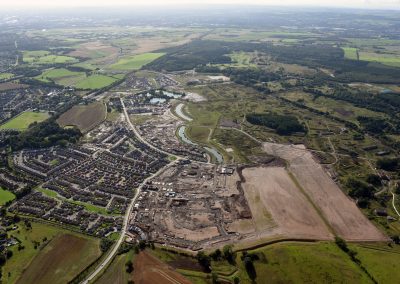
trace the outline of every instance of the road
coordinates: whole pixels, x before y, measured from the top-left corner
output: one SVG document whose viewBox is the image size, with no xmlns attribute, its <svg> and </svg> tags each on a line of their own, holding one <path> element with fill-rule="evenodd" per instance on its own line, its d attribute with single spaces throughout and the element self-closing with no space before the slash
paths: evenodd
<svg viewBox="0 0 400 284">
<path fill-rule="evenodd" d="M 135 127 L 131 122 L 124 103 L 122 98 L 120 98 L 121 103 L 124 113 L 126 120 L 130 127 L 133 131 L 135 135 L 140 141 L 156 151 L 164 154 L 170 156 L 172 156 L 183 159 L 186 157 L 179 156 L 165 151 L 156 147 L 150 143 L 145 140 L 140 134 Z"/>
<path fill-rule="evenodd" d="M 130 127 L 134 132 L 136 136 L 139 140 L 158 152 L 177 157 L 177 160 L 170 163 L 159 170 L 159 171 L 145 179 L 137 189 L 135 195 L 132 199 L 126 211 L 124 218 L 123 224 L 119 238 L 107 256 L 97 268 L 83 281 L 80 283 L 87 284 L 92 280 L 110 263 L 118 251 L 119 247 L 124 241 L 126 233 L 128 226 L 129 218 L 133 208 L 142 189 L 146 182 L 152 179 L 163 171 L 168 167 L 175 163 L 179 162 L 183 158 L 169 153 L 159 149 L 155 147 L 142 138 L 130 120 L 125 106 L 123 101 L 121 98 L 121 103 L 123 108 L 126 119 Z"/>
<path fill-rule="evenodd" d="M 146 182 L 152 179 L 158 175 L 168 167 L 177 162 L 181 159 L 177 159 L 162 168 L 157 172 L 145 179 L 138 188 L 127 209 L 124 217 L 123 226 L 121 230 L 120 237 L 114 245 L 112 249 L 107 256 L 97 268 L 81 283 L 86 284 L 92 280 L 110 263 L 118 251 L 119 247 L 124 241 L 126 233 L 128 226 L 129 218 L 132 211 L 133 207 L 137 200 L 142 189 Z"/>
</svg>

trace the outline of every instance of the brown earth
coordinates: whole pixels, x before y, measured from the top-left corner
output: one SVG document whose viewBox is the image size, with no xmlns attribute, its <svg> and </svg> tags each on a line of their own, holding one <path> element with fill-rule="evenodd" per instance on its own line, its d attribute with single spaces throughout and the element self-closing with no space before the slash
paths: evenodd
<svg viewBox="0 0 400 284">
<path fill-rule="evenodd" d="M 346 196 L 339 187 L 327 174 L 320 164 L 314 160 L 312 154 L 301 145 L 287 145 L 271 143 L 264 143 L 264 150 L 271 155 L 277 156 L 289 162 L 289 170 L 293 175 L 310 199 L 318 208 L 325 219 L 339 236 L 349 241 L 385 241 L 389 239 L 374 226 L 358 208 L 353 200 Z"/>
<path fill-rule="evenodd" d="M 29 85 L 22 84 L 11 82 L 8 82 L 4 83 L 0 83 L 0 91 L 3 91 L 15 89 L 27 88 L 28 86 Z"/>
<path fill-rule="evenodd" d="M 84 238 L 69 234 L 65 234 L 59 236 L 54 239 L 34 258 L 32 262 L 27 268 L 23 274 L 18 280 L 17 283 L 24 284 L 29 283 L 42 284 L 53 283 L 51 284 L 66 283 L 71 280 L 84 269 L 93 262 L 96 258 L 100 256 L 100 251 L 98 241 L 94 241 Z"/>
<path fill-rule="evenodd" d="M 316 210 L 313 207 L 301 191 L 292 180 L 284 167 L 255 167 L 253 168 L 245 168 L 242 173 L 246 181 L 243 185 L 245 194 L 252 212 L 253 219 L 258 234 L 261 237 L 267 236 L 273 233 L 278 236 L 286 238 L 312 239 L 321 240 L 329 240 L 333 239 L 333 235 L 331 234 Z M 274 228 L 270 227 L 272 222 L 277 226 Z"/>
<path fill-rule="evenodd" d="M 70 126 L 74 125 L 78 127 L 83 133 L 88 131 L 100 123 L 105 119 L 106 112 L 105 107 L 102 103 L 97 102 L 87 105 L 81 105 L 75 106 L 66 112 L 61 115 L 57 121 L 57 122 L 61 127 Z"/>
<path fill-rule="evenodd" d="M 173 268 L 162 262 L 155 257 L 144 251 L 143 251 L 135 258 L 134 265 L 134 275 L 133 279 L 135 284 L 154 284 L 158 283 L 167 284 L 188 284 L 192 283 L 183 276 L 175 271 Z"/>
</svg>

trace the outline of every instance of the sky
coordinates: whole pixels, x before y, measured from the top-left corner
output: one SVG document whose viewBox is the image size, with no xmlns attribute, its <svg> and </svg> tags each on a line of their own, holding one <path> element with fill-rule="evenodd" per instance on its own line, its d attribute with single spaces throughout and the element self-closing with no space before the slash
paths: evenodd
<svg viewBox="0 0 400 284">
<path fill-rule="evenodd" d="M 296 0 L 215 0 L 0 0 L 0 7 L 23 7 L 31 6 L 60 7 L 100 6 L 123 6 L 127 5 L 134 6 L 164 6 L 177 5 L 181 6 L 217 4 L 244 5 L 273 5 L 284 6 L 288 5 L 293 6 L 322 6 L 347 7 L 389 9 L 393 8 L 400 9 L 400 0 Z"/>
</svg>

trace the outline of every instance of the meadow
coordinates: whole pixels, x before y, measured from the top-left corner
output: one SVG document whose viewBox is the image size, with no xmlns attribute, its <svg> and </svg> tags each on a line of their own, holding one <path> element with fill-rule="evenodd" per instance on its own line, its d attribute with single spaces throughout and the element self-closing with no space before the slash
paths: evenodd
<svg viewBox="0 0 400 284">
<path fill-rule="evenodd" d="M 16 197 L 13 193 L 0 187 L 0 205 L 2 206 L 6 204 L 6 203 L 15 199 Z"/>
<path fill-rule="evenodd" d="M 147 64 L 164 55 L 164 53 L 144 53 L 142 54 L 125 57 L 122 58 L 118 60 L 118 62 L 110 66 L 111 69 L 118 70 L 138 70 Z"/>
<path fill-rule="evenodd" d="M 50 117 L 48 113 L 36 112 L 31 112 L 27 111 L 29 112 L 24 112 L 8 121 L 2 125 L 1 124 L 0 129 L 14 129 L 22 131 L 27 129 L 29 125 L 35 122 L 40 122 L 45 120 Z"/>
<path fill-rule="evenodd" d="M 93 256 L 97 256 L 96 247 L 98 251 L 99 241 L 79 234 L 73 233 L 61 228 L 31 221 L 31 228 L 28 228 L 22 221 L 17 224 L 18 228 L 7 233 L 19 240 L 24 248 L 18 251 L 18 245 L 10 247 L 14 255 L 7 261 L 2 270 L 4 283 L 16 283 L 19 278 L 19 283 L 28 276 L 31 277 L 36 277 L 37 274 L 44 272 L 43 267 L 38 267 L 43 264 L 43 261 L 50 261 L 46 256 L 50 250 L 53 256 L 58 255 L 58 259 L 53 258 L 50 262 L 58 262 L 52 267 L 58 271 L 55 281 L 60 277 L 60 280 L 70 276 L 74 276 L 78 269 L 83 269 L 87 263 L 88 258 L 92 258 Z M 63 254 L 69 255 L 70 253 L 63 251 L 67 247 L 58 244 L 56 239 L 65 235 L 69 236 L 73 234 L 74 238 L 68 237 L 73 240 L 76 238 L 77 242 L 85 242 L 86 246 L 82 250 L 88 255 L 73 261 L 77 267 L 69 266 L 65 263 L 59 263 Z M 71 254 L 76 254 L 77 252 L 76 248 L 72 248 Z M 20 277 L 29 270 L 28 274 Z M 42 248 L 47 250 L 42 252 Z M 38 259 L 38 255 L 43 255 Z M 28 283 L 32 283 L 30 280 Z M 46 245 L 49 241 L 50 243 Z"/>
<path fill-rule="evenodd" d="M 88 90 L 100 89 L 110 85 L 119 80 L 119 78 L 103 75 L 99 74 L 95 74 L 90 76 L 89 76 L 75 84 L 75 87 L 79 89 L 86 89 L 84 90 L 90 89 Z"/>
<path fill-rule="evenodd" d="M 68 56 L 51 54 L 49 51 L 40 50 L 38 51 L 24 51 L 23 54 L 23 62 L 35 65 L 57 64 L 74 63 L 78 62 L 78 59 Z"/>
</svg>

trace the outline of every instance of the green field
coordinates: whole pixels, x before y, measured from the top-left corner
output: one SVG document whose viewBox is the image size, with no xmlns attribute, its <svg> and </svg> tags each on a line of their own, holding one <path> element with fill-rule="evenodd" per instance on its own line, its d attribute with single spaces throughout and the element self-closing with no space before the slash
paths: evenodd
<svg viewBox="0 0 400 284">
<path fill-rule="evenodd" d="M 356 60 L 358 59 L 357 54 L 357 50 L 358 50 L 357 48 L 347 47 L 343 47 L 342 50 L 343 48 L 345 55 L 344 53 L 345 58 L 352 59 L 352 60 Z"/>
<path fill-rule="evenodd" d="M 36 283 L 40 284 L 53 283 L 67 283 L 71 280 L 101 255 L 99 244 L 99 240 L 94 239 L 86 236 L 70 233 L 63 233 L 65 234 L 60 234 L 53 238 L 46 246 L 42 248 L 38 254 L 28 266 L 16 283 L 22 284 L 27 283 Z"/>
<path fill-rule="evenodd" d="M 9 73 L 0 73 L 0 80 L 4 80 L 12 78 L 14 75 L 15 74 Z"/>
<path fill-rule="evenodd" d="M 137 70 L 141 68 L 143 66 L 147 64 L 164 55 L 164 53 L 143 53 L 145 54 L 141 54 L 122 58 L 116 63 L 112 65 L 111 66 L 112 69 L 119 70 Z"/>
<path fill-rule="evenodd" d="M 56 55 L 52 54 L 48 51 L 47 51 L 41 50 L 43 51 L 24 51 L 23 54 L 23 62 L 31 64 L 54 64 L 71 63 L 75 63 L 79 61 L 76 58 L 68 56 L 60 55 Z"/>
<path fill-rule="evenodd" d="M 83 89 L 100 89 L 109 85 L 117 81 L 119 79 L 113 77 L 102 75 L 92 75 L 79 82 L 75 85 L 76 88 Z"/>
<path fill-rule="evenodd" d="M 357 257 L 366 268 L 373 276 L 377 281 L 379 283 L 397 283 L 398 279 L 400 279 L 400 246 L 396 245 L 390 247 L 385 244 L 362 244 L 358 245 L 350 245 L 350 248 L 357 252 Z"/>
<path fill-rule="evenodd" d="M 389 66 L 400 67 L 400 56 L 396 56 L 389 54 L 385 54 L 370 52 L 360 52 L 360 60 L 368 61 L 373 62 L 378 62 Z"/>
<path fill-rule="evenodd" d="M 35 79 L 45 82 L 49 82 L 53 81 L 61 85 L 71 85 L 70 82 L 77 82 L 82 79 L 85 78 L 85 73 L 81 72 L 76 72 L 63 68 L 59 68 L 61 69 L 53 69 L 45 71 L 40 75 L 35 77 Z"/>
<path fill-rule="evenodd" d="M 37 188 L 37 190 L 41 192 L 47 196 L 54 198 L 57 198 L 58 196 L 58 194 L 54 191 L 47 189 L 41 188 Z"/>
<path fill-rule="evenodd" d="M 36 112 L 23 112 L 23 113 L 6 122 L 6 123 L 0 126 L 0 129 L 9 129 L 26 130 L 31 123 L 35 122 L 40 122 L 45 120 L 50 117 L 48 113 Z"/>
<path fill-rule="evenodd" d="M 3 205 L 10 201 L 14 200 L 16 197 L 12 192 L 5 190 L 0 187 L 0 205 Z"/>
<path fill-rule="evenodd" d="M 3 275 L 2 279 L 4 283 L 15 283 L 31 264 L 34 264 L 37 256 L 42 253 L 41 247 L 45 246 L 48 241 L 54 240 L 56 236 L 60 236 L 66 234 L 72 234 L 80 238 L 84 238 L 91 242 L 89 246 L 93 248 L 93 251 L 98 248 L 98 240 L 90 238 L 84 237 L 82 235 L 73 233 L 61 228 L 35 222 L 31 222 L 32 229 L 27 228 L 22 221 L 18 223 L 18 229 L 9 231 L 8 235 L 16 238 L 21 241 L 21 245 L 25 248 L 19 251 L 17 245 L 10 248 L 14 255 L 7 261 L 2 270 Z M 58 272 L 62 275 L 70 275 L 76 271 L 76 267 L 71 271 L 69 271 L 67 266 L 57 266 Z M 82 268 L 86 264 L 84 259 L 82 262 L 77 262 L 76 266 Z M 34 242 L 38 242 L 39 246 L 35 249 Z M 86 250 L 87 254 L 91 251 Z"/>
<path fill-rule="evenodd" d="M 135 255 L 134 254 L 132 250 L 127 253 L 121 255 L 117 255 L 109 266 L 99 278 L 96 282 L 96 284 L 110 284 L 108 283 L 123 284 L 128 283 L 129 280 L 131 280 L 130 274 L 127 273 L 125 263 L 130 260 L 133 261 Z"/>
</svg>

